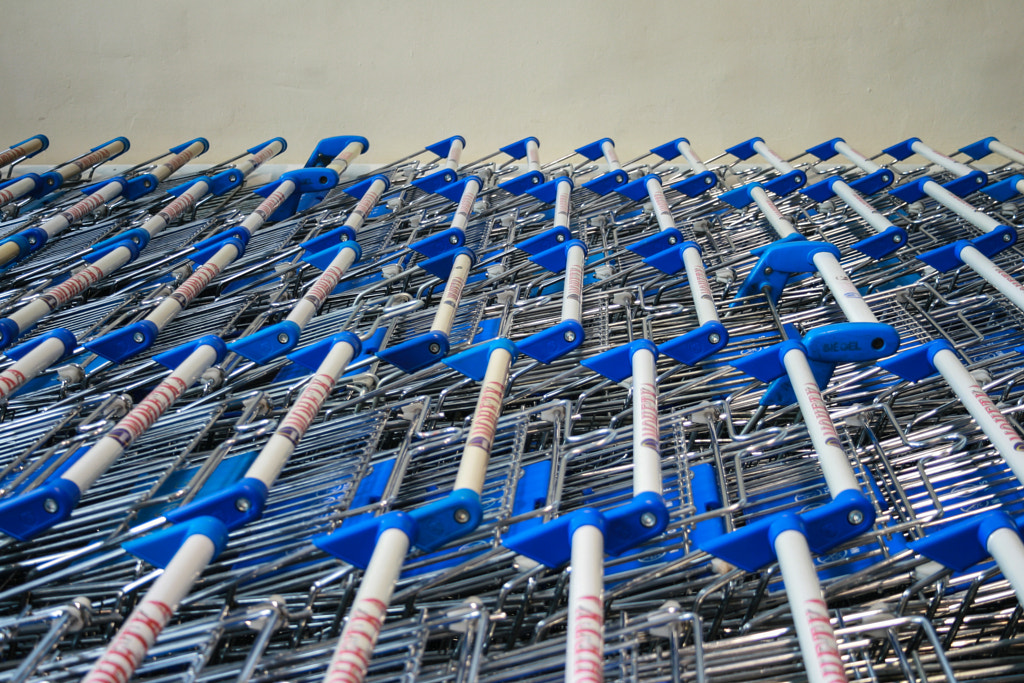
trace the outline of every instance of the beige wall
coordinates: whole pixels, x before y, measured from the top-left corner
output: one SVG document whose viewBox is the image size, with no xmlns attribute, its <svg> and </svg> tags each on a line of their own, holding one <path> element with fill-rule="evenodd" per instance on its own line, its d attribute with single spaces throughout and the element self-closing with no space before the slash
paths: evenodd
<svg viewBox="0 0 1024 683">
<path fill-rule="evenodd" d="M 119 134 L 132 139 L 131 161 L 200 134 L 212 142 L 211 163 L 278 134 L 291 143 L 284 162 L 302 162 L 317 138 L 358 133 L 371 139 L 368 161 L 387 162 L 456 132 L 467 137 L 467 161 L 529 134 L 540 138 L 542 161 L 603 136 L 613 136 L 623 159 L 678 136 L 688 136 L 699 154 L 709 158 L 729 145 L 760 134 L 785 157 L 838 134 L 868 153 L 915 134 L 946 152 L 988 134 L 1023 148 L 1024 3 L 1017 0 L 776 0 L 737 2 L 642 0 L 395 1 L 269 0 L 232 1 L 2 0 L 0 52 L 0 147 L 41 131 L 51 137 L 51 148 L 37 160 L 54 163 Z"/>
</svg>

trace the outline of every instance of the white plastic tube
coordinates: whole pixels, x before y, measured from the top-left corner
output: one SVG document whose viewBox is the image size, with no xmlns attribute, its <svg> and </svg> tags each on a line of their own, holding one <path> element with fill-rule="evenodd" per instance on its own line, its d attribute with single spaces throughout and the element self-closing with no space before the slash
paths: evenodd
<svg viewBox="0 0 1024 683">
<path fill-rule="evenodd" d="M 601 145 L 602 154 L 604 155 L 608 168 L 608 172 L 619 170 L 621 169 L 621 164 L 619 160 L 614 146 L 612 142 L 605 140 Z"/>
<path fill-rule="evenodd" d="M 1012 587 L 1020 604 L 1024 606 L 1024 546 L 1019 535 L 1011 529 L 1005 528 L 1000 528 L 988 536 L 986 547 L 989 553 L 996 561 L 1001 571 Z"/>
<path fill-rule="evenodd" d="M 462 455 L 454 486 L 454 490 L 469 489 L 478 494 L 482 493 L 497 425 L 500 416 L 512 359 L 510 354 L 505 348 L 494 348 L 489 357 L 486 372 L 481 386 L 468 437 Z"/>
<path fill-rule="evenodd" d="M 955 353 L 947 349 L 941 349 L 933 355 L 934 365 L 1000 454 L 1004 458 L 1018 480 L 1024 483 L 1024 441 L 970 373 L 961 363 Z"/>
<path fill-rule="evenodd" d="M 784 217 L 762 187 L 756 186 L 751 189 L 750 193 L 751 197 L 781 239 L 790 235 L 797 234 L 797 232 L 790 222 Z"/>
<path fill-rule="evenodd" d="M 525 146 L 526 148 L 527 172 L 540 171 L 539 147 L 537 142 L 532 139 L 528 139 Z"/>
<path fill-rule="evenodd" d="M 568 634 L 566 646 L 566 683 L 600 683 L 603 679 L 604 658 L 603 553 L 603 535 L 599 529 L 590 525 L 582 525 L 573 533 L 571 541 L 571 567 L 568 610 Z"/>
<path fill-rule="evenodd" d="M 561 314 L 561 320 L 574 320 L 581 323 L 582 309 L 582 296 L 585 255 L 583 248 L 575 244 L 569 247 L 567 251 Z"/>
<path fill-rule="evenodd" d="M 961 249 L 959 255 L 961 259 L 984 279 L 1012 302 L 1019 309 L 1024 311 L 1024 286 L 1005 271 L 997 266 L 986 256 L 972 246 L 968 245 Z"/>
<path fill-rule="evenodd" d="M 981 211 L 951 192 L 940 184 L 933 181 L 926 181 L 922 187 L 924 192 L 944 206 L 985 233 L 990 232 L 1000 226 L 999 222 L 987 214 Z"/>
<path fill-rule="evenodd" d="M 38 137 L 34 137 L 19 145 L 13 146 L 4 151 L 0 152 L 0 168 L 37 151 L 42 149 L 43 145 L 42 139 Z"/>
<path fill-rule="evenodd" d="M 457 170 L 459 166 L 462 152 L 464 148 L 463 142 L 457 138 L 452 141 L 452 142 L 444 164 L 444 169 L 449 170 Z"/>
<path fill-rule="evenodd" d="M 154 167 L 150 172 L 161 182 L 178 170 L 192 159 L 202 154 L 206 148 L 204 142 L 197 140 L 180 152 L 175 154 L 170 158 Z"/>
<path fill-rule="evenodd" d="M 460 302 L 462 292 L 472 265 L 472 260 L 468 255 L 463 253 L 456 256 L 440 303 L 431 326 L 431 332 L 440 332 L 446 335 L 450 333 L 454 321 L 454 317 Z"/>
<path fill-rule="evenodd" d="M 124 189 L 120 182 L 111 182 L 96 191 L 65 210 L 40 224 L 39 228 L 45 231 L 49 237 L 53 237 L 95 210 L 120 195 Z"/>
<path fill-rule="evenodd" d="M 682 255 L 690 289 L 691 295 L 700 325 L 713 321 L 720 321 L 716 309 L 714 300 L 700 253 L 696 247 L 689 247 L 684 250 Z"/>
<path fill-rule="evenodd" d="M 662 231 L 676 228 L 676 223 L 666 200 L 661 182 L 655 178 L 649 178 L 646 183 L 646 189 L 651 200 L 656 218 Z"/>
<path fill-rule="evenodd" d="M 328 266 L 307 290 L 305 294 L 293 307 L 286 319 L 297 324 L 301 331 L 322 306 L 324 302 L 347 271 L 355 261 L 357 253 L 355 249 L 343 248 L 337 253 Z"/>
<path fill-rule="evenodd" d="M 830 493 L 834 497 L 844 491 L 850 490 L 859 491 L 860 487 L 846 454 L 842 448 L 840 439 L 803 350 L 795 348 L 788 351 L 783 358 L 784 365 L 797 398 L 800 410 L 816 453 Z"/>
<path fill-rule="evenodd" d="M 245 477 L 259 479 L 268 489 L 274 483 L 301 439 L 331 393 L 337 380 L 353 357 L 354 349 L 347 341 L 334 344 L 274 433 L 247 470 Z"/>
<path fill-rule="evenodd" d="M 820 251 L 812 256 L 813 263 L 847 319 L 851 322 L 858 322 L 877 323 L 878 320 L 836 258 L 832 253 Z"/>
<path fill-rule="evenodd" d="M 1024 153 L 1001 142 L 996 140 L 989 142 L 989 148 L 990 152 L 998 154 L 1007 158 L 1019 164 L 1024 164 Z"/>
<path fill-rule="evenodd" d="M 171 405 L 216 361 L 217 353 L 213 347 L 202 344 L 178 365 L 176 369 L 155 388 L 61 476 L 65 479 L 74 482 L 82 493 L 86 491 L 113 463 L 126 449 L 168 410 Z"/>
<path fill-rule="evenodd" d="M 480 184 L 476 179 L 472 178 L 467 181 L 460 198 L 458 206 L 450 227 L 459 229 L 464 231 L 473 208 L 477 196 L 480 189 Z"/>
<path fill-rule="evenodd" d="M 353 141 L 348 143 L 342 151 L 326 167 L 340 175 L 345 171 L 354 159 L 364 152 L 364 147 L 362 143 L 357 141 Z"/>
<path fill-rule="evenodd" d="M 805 537 L 799 531 L 785 530 L 778 534 L 773 543 L 783 579 L 808 678 L 811 683 L 848 683 L 828 611 Z"/>
<path fill-rule="evenodd" d="M 662 495 L 662 484 L 660 450 L 660 434 L 656 377 L 656 362 L 653 354 L 648 349 L 637 349 L 632 356 L 632 371 L 633 459 L 633 496 L 649 492 Z"/>
<path fill-rule="evenodd" d="M 877 232 L 882 233 L 894 225 L 870 204 L 862 198 L 860 194 L 842 180 L 838 180 L 832 184 L 832 190 L 849 206 Z"/>
<path fill-rule="evenodd" d="M 707 167 L 703 163 L 696 155 L 689 144 L 685 140 L 681 140 L 676 143 L 677 149 L 684 157 L 695 175 L 707 171 Z"/>
<path fill-rule="evenodd" d="M 881 169 L 879 165 L 868 159 L 860 153 L 855 150 L 844 141 L 838 141 L 835 145 L 836 151 L 854 163 L 859 168 L 868 174 L 873 173 Z"/>
<path fill-rule="evenodd" d="M 920 141 L 916 141 L 911 144 L 911 149 L 919 155 L 955 174 L 958 176 L 964 176 L 971 173 L 972 169 L 967 166 L 952 159 L 938 152 L 927 145 Z"/>
<path fill-rule="evenodd" d="M 91 152 L 76 160 L 55 169 L 65 180 L 75 177 L 86 170 L 104 162 L 111 157 L 121 153 L 127 148 L 123 140 L 117 139 L 96 150 Z"/>
<path fill-rule="evenodd" d="M 215 550 L 213 542 L 203 534 L 194 534 L 186 539 L 152 586 L 85 677 L 82 683 L 127 683 L 148 652 L 184 597 L 188 594 L 195 582 L 212 560 Z"/>
<path fill-rule="evenodd" d="M 259 151 L 235 163 L 234 168 L 241 172 L 243 176 L 246 176 L 258 167 L 281 152 L 284 146 L 280 140 L 273 140 Z"/>
<path fill-rule="evenodd" d="M 758 140 L 753 143 L 753 149 L 764 158 L 778 171 L 783 174 L 796 170 L 793 166 L 781 158 L 773 151 L 761 140 Z"/>
<path fill-rule="evenodd" d="M 59 360 L 64 353 L 65 349 L 63 342 L 55 338 L 51 338 L 44 341 L 0 374 L 0 400 L 5 400 L 26 383 L 37 376 L 48 367 Z"/>
<path fill-rule="evenodd" d="M 568 228 L 569 222 L 571 188 L 571 184 L 566 182 L 561 182 L 557 184 L 556 193 L 553 226 L 556 228 Z"/>
<path fill-rule="evenodd" d="M 35 189 L 36 185 L 35 179 L 28 177 L 24 177 L 16 180 L 2 189 L 0 189 L 0 206 L 9 203 L 27 194 Z"/>
<path fill-rule="evenodd" d="M 386 183 L 380 179 L 376 179 L 365 192 L 347 218 L 344 225 L 357 231 L 362 225 L 366 217 L 379 200 L 386 187 Z"/>
<path fill-rule="evenodd" d="M 140 227 L 149 233 L 151 237 L 161 232 L 170 223 L 195 204 L 210 191 L 209 184 L 204 181 L 197 181 L 173 201 L 167 205 Z"/>
<path fill-rule="evenodd" d="M 383 624 L 391 597 L 409 546 L 409 539 L 401 529 L 390 528 L 384 530 L 377 540 L 369 563 L 366 569 L 324 679 L 325 683 L 360 683 L 364 681 L 371 657 Z"/>
</svg>

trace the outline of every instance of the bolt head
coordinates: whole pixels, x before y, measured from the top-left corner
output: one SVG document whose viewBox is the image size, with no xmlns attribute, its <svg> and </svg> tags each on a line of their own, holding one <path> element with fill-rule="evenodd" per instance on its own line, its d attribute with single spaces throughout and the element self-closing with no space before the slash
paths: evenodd
<svg viewBox="0 0 1024 683">
<path fill-rule="evenodd" d="M 235 505 L 236 509 L 241 512 L 245 512 L 249 510 L 251 506 L 251 501 L 247 498 L 241 497 L 235 500 Z"/>
<path fill-rule="evenodd" d="M 277 337 L 277 341 L 282 344 L 284 344 L 288 342 L 288 335 L 284 333 L 280 333 Z"/>
<path fill-rule="evenodd" d="M 668 243 L 672 245 L 675 245 L 678 239 L 674 236 L 670 236 L 668 239 Z"/>
<path fill-rule="evenodd" d="M 440 352 L 440 348 L 439 344 L 435 343 L 431 343 L 428 348 L 429 352 L 436 355 Z"/>
<path fill-rule="evenodd" d="M 51 498 L 46 498 L 43 503 L 44 510 L 49 513 L 53 514 L 57 512 L 59 508 L 59 504 L 55 499 Z"/>
<path fill-rule="evenodd" d="M 897 244 L 901 243 L 902 241 L 902 236 L 898 234 L 892 237 L 893 242 Z"/>
<path fill-rule="evenodd" d="M 571 342 L 575 341 L 576 337 L 575 332 L 570 330 L 565 332 L 563 336 L 566 342 Z"/>
<path fill-rule="evenodd" d="M 468 511 L 464 509 L 460 508 L 454 511 L 454 518 L 457 523 L 462 524 L 467 523 L 470 519 L 470 515 Z"/>
<path fill-rule="evenodd" d="M 716 344 L 720 342 L 721 336 L 717 333 L 711 333 L 708 337 L 708 341 L 712 344 Z"/>
<path fill-rule="evenodd" d="M 565 237 L 564 234 L 558 234 L 556 237 L 556 241 L 561 243 L 565 241 Z"/>
<path fill-rule="evenodd" d="M 459 240 L 458 235 L 454 234 L 451 234 L 449 238 L 449 242 L 454 245 L 458 244 Z"/>
<path fill-rule="evenodd" d="M 29 236 L 27 242 L 31 245 L 32 245 L 36 244 L 37 238 L 33 236 Z"/>
<path fill-rule="evenodd" d="M 1010 234 L 1004 234 L 1003 237 L 1003 241 L 1005 242 L 1009 242 L 1013 239 L 1012 238 Z"/>
<path fill-rule="evenodd" d="M 863 522 L 864 518 L 863 513 L 858 510 L 851 510 L 848 515 L 848 520 L 851 525 L 857 525 Z"/>
<path fill-rule="evenodd" d="M 657 521 L 656 516 L 650 512 L 646 512 L 641 515 L 640 520 L 641 525 L 646 528 L 652 528 L 656 525 Z"/>
<path fill-rule="evenodd" d="M 769 266 L 764 269 L 765 276 L 766 275 L 770 275 L 775 271 Z"/>
<path fill-rule="evenodd" d="M 145 339 L 144 333 L 140 332 L 135 332 L 132 336 L 133 341 L 137 343 L 143 343 Z"/>
</svg>

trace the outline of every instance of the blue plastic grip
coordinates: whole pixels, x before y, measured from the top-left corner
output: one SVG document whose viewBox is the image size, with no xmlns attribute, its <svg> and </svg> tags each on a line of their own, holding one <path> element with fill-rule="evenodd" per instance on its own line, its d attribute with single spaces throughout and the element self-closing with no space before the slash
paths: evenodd
<svg viewBox="0 0 1024 683">
<path fill-rule="evenodd" d="M 362 569 L 367 569 L 378 538 L 384 530 L 393 528 L 401 530 L 411 541 L 417 534 L 417 522 L 407 512 L 395 511 L 376 517 L 370 517 L 350 520 L 337 530 L 331 533 L 314 537 L 312 541 L 315 546 L 331 555 Z"/>
<path fill-rule="evenodd" d="M 444 363 L 462 374 L 478 382 L 484 379 L 491 354 L 498 349 L 503 349 L 510 354 L 513 364 L 518 356 L 517 346 L 509 340 L 504 338 L 496 338 L 471 347 L 449 358 L 445 359 Z"/>
<path fill-rule="evenodd" d="M 878 361 L 877 365 L 889 372 L 911 382 L 915 382 L 930 376 L 936 372 L 934 361 L 935 354 L 943 350 L 955 352 L 952 346 L 944 340 L 936 340 L 907 350 L 895 356 Z"/>
<path fill-rule="evenodd" d="M 271 325 L 245 337 L 236 340 L 228 344 L 228 350 L 262 365 L 294 349 L 298 343 L 302 330 L 296 323 L 288 320 L 284 320 L 278 323 Z"/>
<path fill-rule="evenodd" d="M 187 358 L 202 346 L 211 347 L 215 352 L 214 364 L 221 362 L 228 351 L 224 341 L 217 335 L 206 335 L 153 356 L 154 361 L 172 370 L 176 368 Z"/>
<path fill-rule="evenodd" d="M 557 196 L 558 185 L 564 183 L 568 183 L 571 191 L 575 186 L 572 180 L 565 176 L 561 176 L 528 190 L 528 194 L 541 201 L 547 204 L 554 204 Z"/>
<path fill-rule="evenodd" d="M 502 147 L 498 150 L 517 160 L 524 158 L 527 154 L 527 143 L 532 140 L 539 148 L 539 140 L 535 137 L 530 136 Z"/>
<path fill-rule="evenodd" d="M 464 147 L 466 143 L 465 138 L 460 135 L 455 135 L 432 144 L 425 147 L 426 150 L 441 158 L 447 157 L 450 152 L 452 145 L 457 139 Z"/>
<path fill-rule="evenodd" d="M 261 516 L 265 507 L 269 490 L 261 480 L 247 477 L 236 482 L 230 486 L 171 511 L 165 515 L 168 521 L 177 523 L 201 517 L 213 517 L 221 521 L 228 530 L 233 530 Z"/>
<path fill-rule="evenodd" d="M 638 350 L 645 350 L 650 352 L 656 361 L 658 354 L 658 348 L 650 341 L 643 339 L 639 339 L 628 344 L 613 348 L 590 358 L 582 360 L 581 364 L 595 372 L 615 382 L 620 382 L 632 376 L 632 357 Z"/>
<path fill-rule="evenodd" d="M 729 340 L 729 334 L 720 321 L 708 321 L 697 328 L 675 338 L 658 345 L 658 352 L 682 363 L 693 366 L 702 360 L 716 353 L 727 345 Z"/>
<path fill-rule="evenodd" d="M 228 529 L 219 519 L 212 517 L 197 517 L 122 544 L 123 548 L 132 555 L 156 567 L 166 568 L 187 539 L 196 535 L 201 535 L 210 539 L 214 546 L 214 559 L 223 551 L 228 539 Z"/>
<path fill-rule="evenodd" d="M 470 489 L 456 489 L 443 498 L 409 512 L 410 516 L 416 521 L 417 532 L 413 542 L 415 546 L 423 550 L 432 551 L 475 530 L 483 519 L 483 510 L 479 495 Z"/>
<path fill-rule="evenodd" d="M 155 324 L 147 320 L 141 320 L 82 344 L 85 348 L 105 359 L 115 363 L 120 362 L 150 348 L 155 342 L 160 330 Z"/>
<path fill-rule="evenodd" d="M 1020 534 L 1019 529 L 1012 518 L 1005 511 L 996 509 L 980 513 L 953 525 L 931 532 L 925 537 L 909 544 L 911 549 L 945 566 L 958 571 L 965 571 L 974 565 L 985 560 L 990 556 L 987 546 L 988 537 L 997 529 L 1006 528 Z"/>
<path fill-rule="evenodd" d="M 448 337 L 439 331 L 431 331 L 411 338 L 400 343 L 377 351 L 376 356 L 390 363 L 406 373 L 413 373 L 431 365 L 445 357 L 450 349 Z"/>
<path fill-rule="evenodd" d="M 332 349 L 339 343 L 346 343 L 351 346 L 353 350 L 352 354 L 353 358 L 359 356 L 362 350 L 362 344 L 360 340 L 354 333 L 347 331 L 342 331 L 289 354 L 288 358 L 293 362 L 312 371 L 316 371 Z"/>
<path fill-rule="evenodd" d="M 7 351 L 5 355 L 14 360 L 19 360 L 43 343 L 49 339 L 57 339 L 61 341 L 64 347 L 63 352 L 58 361 L 65 359 L 71 355 L 77 346 L 77 341 L 73 333 L 65 328 L 55 328 Z M 8 325 L 9 319 L 0 319 L 3 333 L 7 332 Z M 6 345 L 6 340 L 1 345 Z M 6 333 L 3 338 L 6 339 Z"/>
<path fill-rule="evenodd" d="M 757 153 L 753 146 L 757 142 L 764 142 L 763 138 L 759 137 L 755 137 L 726 149 L 726 152 L 742 160 L 748 159 Z"/>
<path fill-rule="evenodd" d="M 998 142 L 998 139 L 990 136 L 963 147 L 958 150 L 968 156 L 973 160 L 977 160 L 983 158 L 991 153 L 990 146 L 990 142 Z"/>
<path fill-rule="evenodd" d="M 581 345 L 585 337 L 583 326 L 579 321 L 567 319 L 517 342 L 515 347 L 525 355 L 546 364 L 550 363 L 577 348 Z"/>
<path fill-rule="evenodd" d="M 19 540 L 27 541 L 69 517 L 81 496 L 81 492 L 75 482 L 57 477 L 28 492 L 0 502 L 0 531 Z"/>
<path fill-rule="evenodd" d="M 592 161 L 602 158 L 604 154 L 602 149 L 603 143 L 607 142 L 612 144 L 614 147 L 614 140 L 610 138 L 606 137 L 583 146 L 574 150 L 577 153 Z"/>
<path fill-rule="evenodd" d="M 197 156 L 204 154 L 209 148 L 209 141 L 203 137 L 197 137 L 182 143 L 174 147 L 170 148 L 170 152 L 174 154 L 178 154 L 197 142 L 201 142 L 204 148 Z"/>
</svg>

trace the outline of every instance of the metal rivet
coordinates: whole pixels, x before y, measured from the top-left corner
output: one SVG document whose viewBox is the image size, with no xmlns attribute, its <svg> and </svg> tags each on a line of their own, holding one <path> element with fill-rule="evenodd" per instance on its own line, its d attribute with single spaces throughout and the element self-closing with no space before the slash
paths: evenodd
<svg viewBox="0 0 1024 683">
<path fill-rule="evenodd" d="M 320 184 L 326 184 L 328 180 L 326 176 L 320 176 L 319 179 L 318 178 Z"/>
<path fill-rule="evenodd" d="M 892 237 L 894 243 L 898 244 L 902 242 L 902 236 L 898 234 Z"/>
<path fill-rule="evenodd" d="M 556 241 L 559 242 L 564 242 L 565 240 L 565 235 L 563 234 L 560 234 L 556 235 Z"/>
<path fill-rule="evenodd" d="M 851 525 L 858 525 L 863 522 L 864 516 L 862 512 L 858 510 L 851 510 L 848 515 L 848 520 Z"/>
<path fill-rule="evenodd" d="M 773 268 L 767 266 L 764 270 L 764 274 L 767 276 L 772 274 L 774 272 Z"/>
<path fill-rule="evenodd" d="M 140 332 L 135 332 L 132 337 L 133 341 L 137 343 L 143 343 L 145 339 L 145 335 Z"/>
<path fill-rule="evenodd" d="M 576 333 L 570 330 L 565 332 L 563 336 L 566 342 L 573 342 L 576 338 Z"/>
<path fill-rule="evenodd" d="M 454 245 L 459 243 L 459 238 L 457 234 L 452 234 L 449 238 L 449 242 Z"/>
<path fill-rule="evenodd" d="M 245 512 L 249 510 L 251 506 L 251 503 L 249 499 L 244 497 L 239 497 L 241 498 L 236 499 L 235 504 L 236 509 L 241 512 Z"/>
<path fill-rule="evenodd" d="M 58 512 L 59 506 L 56 500 L 52 498 L 46 498 L 43 503 L 44 510 L 47 512 L 52 514 Z"/>
<path fill-rule="evenodd" d="M 640 520 L 641 525 L 646 528 L 652 528 L 656 525 L 657 521 L 656 516 L 650 512 L 646 512 L 641 515 Z"/>
<path fill-rule="evenodd" d="M 708 337 L 708 341 L 712 344 L 716 344 L 720 342 L 721 338 L 718 333 L 711 333 Z"/>
<path fill-rule="evenodd" d="M 33 245 L 36 244 L 37 239 L 33 236 L 28 237 L 28 241 L 29 245 Z"/>
<path fill-rule="evenodd" d="M 433 343 L 429 345 L 428 349 L 431 354 L 437 354 L 440 352 L 440 348 L 439 344 L 435 343 Z"/>
<path fill-rule="evenodd" d="M 288 342 L 288 335 L 285 333 L 280 333 L 277 337 L 278 342 L 282 344 L 284 344 Z"/>
<path fill-rule="evenodd" d="M 1006 242 L 1010 242 L 1013 240 L 1012 239 L 1011 235 L 1007 233 L 1003 235 L 1003 241 Z"/>
<path fill-rule="evenodd" d="M 454 518 L 457 523 L 462 524 L 467 523 L 470 519 L 470 515 L 468 511 L 462 508 L 455 510 L 454 514 Z"/>
<path fill-rule="evenodd" d="M 678 239 L 674 236 L 670 236 L 668 239 L 668 244 L 672 245 L 676 244 L 677 240 Z"/>
<path fill-rule="evenodd" d="M 710 185 L 713 183 L 713 179 L 710 176 L 705 178 L 705 184 Z"/>
</svg>

